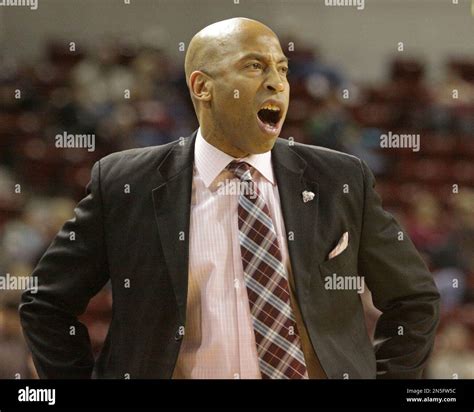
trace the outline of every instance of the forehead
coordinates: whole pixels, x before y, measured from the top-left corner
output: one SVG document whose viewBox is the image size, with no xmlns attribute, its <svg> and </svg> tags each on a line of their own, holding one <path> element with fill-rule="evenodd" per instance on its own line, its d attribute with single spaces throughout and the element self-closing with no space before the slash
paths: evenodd
<svg viewBox="0 0 474 412">
<path fill-rule="evenodd" d="M 251 33 L 253 32 L 242 32 L 234 38 L 231 46 L 228 51 L 232 54 L 234 58 L 239 59 L 253 53 L 257 53 L 263 55 L 268 58 L 271 57 L 279 59 L 285 57 L 278 39 L 273 33 L 269 32 Z"/>
</svg>

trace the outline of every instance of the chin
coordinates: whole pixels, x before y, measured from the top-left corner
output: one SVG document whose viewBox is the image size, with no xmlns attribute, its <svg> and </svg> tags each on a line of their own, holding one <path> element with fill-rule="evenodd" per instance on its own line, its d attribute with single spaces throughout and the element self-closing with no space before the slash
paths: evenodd
<svg viewBox="0 0 474 412">
<path fill-rule="evenodd" d="M 259 154 L 264 153 L 270 151 L 273 147 L 276 141 L 276 137 L 270 137 L 266 136 L 264 141 L 257 147 L 253 148 L 253 154 Z"/>
</svg>

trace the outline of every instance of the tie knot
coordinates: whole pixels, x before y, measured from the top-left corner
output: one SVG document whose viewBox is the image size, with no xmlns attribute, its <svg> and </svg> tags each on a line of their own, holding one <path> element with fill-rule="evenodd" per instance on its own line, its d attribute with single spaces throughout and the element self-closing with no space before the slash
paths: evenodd
<svg viewBox="0 0 474 412">
<path fill-rule="evenodd" d="M 230 171 L 238 178 L 242 181 L 252 181 L 252 177 L 250 171 L 250 166 L 247 162 L 242 162 L 232 161 L 226 168 Z"/>
</svg>

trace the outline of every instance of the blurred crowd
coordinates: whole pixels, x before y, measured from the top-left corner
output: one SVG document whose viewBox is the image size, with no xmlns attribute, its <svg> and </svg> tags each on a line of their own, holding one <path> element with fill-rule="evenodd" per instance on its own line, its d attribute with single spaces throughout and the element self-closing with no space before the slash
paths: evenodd
<svg viewBox="0 0 474 412">
<path fill-rule="evenodd" d="M 447 59 L 444 78 L 433 82 L 427 80 L 428 68 L 421 58 L 395 58 L 387 64 L 386 80 L 380 84 L 358 84 L 345 76 L 343 67 L 332 67 L 313 49 L 298 48 L 298 52 L 286 52 L 290 59 L 291 103 L 282 136 L 301 142 L 323 146 L 353 154 L 365 160 L 377 176 L 377 187 L 386 208 L 396 215 L 431 269 L 442 296 L 442 318 L 434 351 L 425 374 L 428 378 L 474 378 L 474 58 Z M 83 195 L 92 164 L 103 155 L 128 148 L 162 144 L 191 134 L 198 126 L 189 97 L 182 67 L 161 50 L 145 45 L 127 44 L 117 39 L 109 39 L 88 50 L 80 48 L 72 51 L 62 42 L 49 42 L 41 60 L 34 63 L 14 60 L 0 55 L 0 275 L 28 276 L 65 220 L 71 217 L 74 205 Z M 21 333 L 17 311 L 21 291 L 0 291 L 0 378 L 35 377 L 35 372 Z M 94 353 L 98 353 L 105 338 L 111 314 L 111 293 L 107 286 L 91 302 L 82 319 L 88 326 Z M 418 152 L 405 148 L 380 148 L 380 135 L 389 133 L 420 133 L 422 146 Z M 64 133 L 95 134 L 95 152 L 84 149 L 57 149 L 54 136 Z M 368 332 L 372 335 L 378 312 L 364 295 Z"/>
</svg>

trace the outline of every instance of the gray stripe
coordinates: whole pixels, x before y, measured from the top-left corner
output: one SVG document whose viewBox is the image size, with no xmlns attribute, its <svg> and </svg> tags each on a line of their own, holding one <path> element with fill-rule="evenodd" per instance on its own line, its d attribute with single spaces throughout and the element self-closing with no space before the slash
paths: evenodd
<svg viewBox="0 0 474 412">
<path fill-rule="evenodd" d="M 254 279 L 249 277 L 245 279 L 248 287 L 262 298 L 265 302 L 269 302 L 285 316 L 294 321 L 290 305 L 277 297 L 273 292 L 268 289 L 264 287 L 258 282 Z"/>
<path fill-rule="evenodd" d="M 282 349 L 290 353 L 294 357 L 298 359 L 302 364 L 306 364 L 304 358 L 301 348 L 285 339 L 279 334 L 272 330 L 258 319 L 254 317 L 254 326 L 256 330 L 262 334 L 265 338 L 278 345 Z"/>
<path fill-rule="evenodd" d="M 243 195 L 239 198 L 239 202 L 242 206 L 249 214 L 258 216 L 259 220 L 266 225 L 269 229 L 274 230 L 273 223 L 270 217 L 264 212 L 262 208 L 256 205 L 244 196 Z"/>
<path fill-rule="evenodd" d="M 239 236 L 241 244 L 242 244 L 255 255 L 269 265 L 273 269 L 281 274 L 286 278 L 285 273 L 284 267 L 281 261 L 276 258 L 265 249 L 257 244 L 249 238 L 243 233 L 239 232 L 240 236 Z"/>
</svg>

